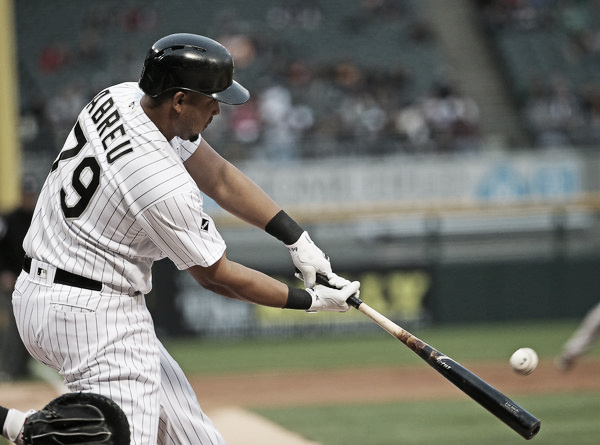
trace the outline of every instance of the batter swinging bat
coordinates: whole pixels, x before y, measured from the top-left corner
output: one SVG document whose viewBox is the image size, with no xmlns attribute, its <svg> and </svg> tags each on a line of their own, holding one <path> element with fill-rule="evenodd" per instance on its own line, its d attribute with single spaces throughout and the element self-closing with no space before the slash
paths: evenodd
<svg viewBox="0 0 600 445">
<path fill-rule="evenodd" d="M 528 440 L 532 438 L 540 431 L 541 421 L 500 392 L 454 360 L 438 351 L 396 324 L 353 295 L 347 300 L 348 304 L 354 307 L 368 317 L 382 328 L 407 346 L 447 379 L 457 387 L 523 437 Z M 320 284 L 328 285 L 326 278 L 318 275 L 317 280 Z"/>
</svg>

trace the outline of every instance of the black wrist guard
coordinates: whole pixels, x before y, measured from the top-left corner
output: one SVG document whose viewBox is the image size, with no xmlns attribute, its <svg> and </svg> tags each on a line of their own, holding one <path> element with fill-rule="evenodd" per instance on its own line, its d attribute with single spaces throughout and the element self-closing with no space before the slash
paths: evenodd
<svg viewBox="0 0 600 445">
<path fill-rule="evenodd" d="M 312 304 L 312 298 L 310 294 L 305 290 L 288 286 L 288 298 L 286 304 L 283 308 L 293 309 L 297 309 L 306 310 L 310 308 Z"/>
<path fill-rule="evenodd" d="M 297 224 L 284 210 L 281 210 L 269 221 L 265 228 L 265 231 L 287 245 L 294 244 L 305 230 Z"/>
</svg>

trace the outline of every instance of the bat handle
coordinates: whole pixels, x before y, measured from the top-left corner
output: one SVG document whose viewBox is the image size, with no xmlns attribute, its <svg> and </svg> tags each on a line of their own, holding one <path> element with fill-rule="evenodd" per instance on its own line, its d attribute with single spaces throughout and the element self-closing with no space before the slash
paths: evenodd
<svg viewBox="0 0 600 445">
<path fill-rule="evenodd" d="M 354 294 L 355 295 L 351 295 L 346 301 L 349 305 L 357 309 L 358 309 L 361 304 L 364 302 Z"/>
<path fill-rule="evenodd" d="M 361 299 L 354 294 L 349 297 L 346 301 L 349 305 L 357 309 L 363 303 Z M 319 284 L 329 287 L 333 288 L 335 286 L 331 286 L 325 276 L 321 274 L 317 274 L 316 277 L 316 282 Z"/>
</svg>

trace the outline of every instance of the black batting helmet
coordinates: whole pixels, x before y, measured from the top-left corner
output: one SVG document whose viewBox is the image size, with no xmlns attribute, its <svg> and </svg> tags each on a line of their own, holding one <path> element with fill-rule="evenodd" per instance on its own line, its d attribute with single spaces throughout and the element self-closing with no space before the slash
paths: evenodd
<svg viewBox="0 0 600 445">
<path fill-rule="evenodd" d="M 189 90 L 203 94 L 225 103 L 234 105 L 243 104 L 249 99 L 249 91 L 233 79 L 234 65 L 233 58 L 227 49 L 219 43 L 209 38 L 199 35 L 184 33 L 178 33 L 166 36 L 155 42 L 146 57 L 139 83 L 140 88 L 149 96 L 155 97 L 168 90 L 177 89 Z"/>
</svg>

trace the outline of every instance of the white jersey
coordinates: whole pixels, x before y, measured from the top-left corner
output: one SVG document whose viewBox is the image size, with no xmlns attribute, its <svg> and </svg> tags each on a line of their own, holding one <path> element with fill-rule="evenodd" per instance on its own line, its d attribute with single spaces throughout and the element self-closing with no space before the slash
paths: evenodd
<svg viewBox="0 0 600 445">
<path fill-rule="evenodd" d="M 154 260 L 168 256 L 180 270 L 195 265 L 210 266 L 224 254 L 225 244 L 210 217 L 204 213 L 202 195 L 182 163 L 196 150 L 198 144 L 176 138 L 168 142 L 143 111 L 140 104 L 143 93 L 136 83 L 129 82 L 113 86 L 101 92 L 83 109 L 60 154 L 54 163 L 41 192 L 30 229 L 24 241 L 26 255 L 72 273 L 96 280 L 123 293 L 148 292 L 151 288 L 151 267 Z"/>
</svg>

